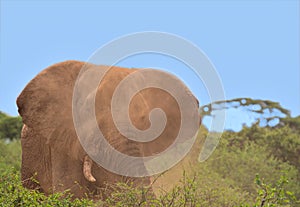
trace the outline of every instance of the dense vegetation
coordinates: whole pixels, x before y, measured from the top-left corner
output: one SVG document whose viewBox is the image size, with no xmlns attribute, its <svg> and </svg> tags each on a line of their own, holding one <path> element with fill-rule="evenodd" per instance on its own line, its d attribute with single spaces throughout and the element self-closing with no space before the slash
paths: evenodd
<svg viewBox="0 0 300 207">
<path fill-rule="evenodd" d="M 16 117 L 9 116 L 4 113 L 0 111 L 0 139 L 10 139 L 8 140 L 18 139 L 20 138 L 20 134 L 22 126 L 22 121 L 21 117 L 18 116 Z"/>
<path fill-rule="evenodd" d="M 21 126 L 20 117 L 9 117 L 1 112 L 0 118 L 0 206 L 108 206 L 218 206 L 222 207 L 231 206 L 300 206 L 300 117 L 280 116 L 280 122 L 275 126 L 261 126 L 260 122 L 255 123 L 250 127 L 244 126 L 240 132 L 225 131 L 216 150 L 208 160 L 194 167 L 194 174 L 188 176 L 184 175 L 180 185 L 175 187 L 169 192 L 164 192 L 159 196 L 155 198 L 150 195 L 146 189 L 136 189 L 122 183 L 117 184 L 115 192 L 106 200 L 95 203 L 87 199 L 79 200 L 73 200 L 67 192 L 53 195 L 47 197 L 40 193 L 24 189 L 21 184 L 20 177 L 20 155 L 21 149 L 18 137 Z M 201 134 L 206 134 L 208 130 L 202 127 Z"/>
</svg>

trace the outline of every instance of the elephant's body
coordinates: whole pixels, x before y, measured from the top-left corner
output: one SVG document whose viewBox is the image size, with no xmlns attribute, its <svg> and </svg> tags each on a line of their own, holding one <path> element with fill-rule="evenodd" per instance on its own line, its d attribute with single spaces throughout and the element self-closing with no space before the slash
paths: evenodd
<svg viewBox="0 0 300 207">
<path fill-rule="evenodd" d="M 89 181 L 83 174 L 84 159 L 87 154 L 78 139 L 74 126 L 72 114 L 72 103 L 73 91 L 78 74 L 85 63 L 76 61 L 66 61 L 68 62 L 59 63 L 49 67 L 36 76 L 25 88 L 17 99 L 17 103 L 20 115 L 22 116 L 24 125 L 21 138 L 22 148 L 22 180 L 25 187 L 32 189 L 39 189 L 47 194 L 68 189 L 77 197 L 82 197 L 86 194 L 98 194 L 102 192 L 101 188 L 105 188 L 105 183 L 112 183 L 131 180 L 136 185 L 150 185 L 150 177 L 138 178 L 131 178 L 118 175 L 109 171 L 94 163 L 91 172 L 96 180 L 95 182 Z M 163 90 L 152 88 L 146 89 L 138 93 L 131 102 L 129 108 L 129 112 L 131 120 L 135 127 L 141 130 L 147 129 L 150 125 L 148 117 L 151 110 L 158 107 L 162 109 L 166 114 L 168 122 L 166 128 L 160 136 L 153 141 L 144 143 L 134 141 L 127 139 L 119 132 L 114 124 L 111 112 L 111 102 L 112 96 L 117 85 L 129 74 L 137 70 L 117 67 L 113 67 L 105 76 L 97 90 L 95 102 L 95 109 L 98 125 L 104 136 L 111 145 L 117 150 L 128 155 L 137 157 L 153 155 L 166 149 L 175 139 L 180 126 L 180 111 L 175 99 Z M 33 176 L 38 182 L 31 181 Z M 96 150 L 106 150 L 100 147 Z M 106 159 L 110 159 L 109 153 Z M 128 163 L 124 163 L 125 168 Z"/>
</svg>

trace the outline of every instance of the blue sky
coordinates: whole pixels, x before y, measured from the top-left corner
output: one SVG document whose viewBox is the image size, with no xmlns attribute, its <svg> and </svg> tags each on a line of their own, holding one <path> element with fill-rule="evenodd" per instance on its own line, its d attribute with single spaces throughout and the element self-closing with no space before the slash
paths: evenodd
<svg viewBox="0 0 300 207">
<path fill-rule="evenodd" d="M 194 43 L 205 53 L 215 66 L 222 80 L 227 99 L 242 97 L 248 97 L 256 99 L 267 99 L 279 102 L 295 116 L 300 114 L 299 19 L 299 1 L 166 1 L 162 2 L 158 1 L 27 1 L 1 0 L 1 7 L 0 101 L 0 110 L 12 115 L 17 115 L 17 108 L 15 102 L 18 95 L 29 81 L 44 68 L 54 63 L 72 59 L 85 61 L 97 49 L 109 41 L 130 33 L 146 31 L 159 31 L 172 33 L 180 36 Z M 209 104 L 209 98 L 201 81 L 196 79 L 186 70 L 179 70 L 183 64 L 165 57 L 149 54 L 142 57 L 131 57 L 119 64 L 129 67 L 154 67 L 167 69 L 176 74 L 185 81 L 198 98 L 201 104 Z"/>
</svg>

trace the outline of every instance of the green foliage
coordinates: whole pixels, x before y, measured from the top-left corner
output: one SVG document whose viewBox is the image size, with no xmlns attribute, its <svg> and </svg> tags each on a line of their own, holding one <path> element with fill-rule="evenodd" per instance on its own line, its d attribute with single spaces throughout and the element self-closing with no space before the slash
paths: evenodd
<svg viewBox="0 0 300 207">
<path fill-rule="evenodd" d="M 104 201 L 93 201 L 86 199 L 73 199 L 71 194 L 68 194 L 68 191 L 61 193 L 57 193 L 47 196 L 41 193 L 23 188 L 21 184 L 19 174 L 15 169 L 11 168 L 2 173 L 0 177 L 0 200 L 1 206 L 43 206 L 47 207 L 54 206 L 79 206 L 102 206 L 123 207 L 148 206 L 157 207 L 172 206 L 176 207 L 185 206 L 213 206 L 220 207 L 241 206 L 245 207 L 272 206 L 284 206 L 286 207 L 297 206 L 299 203 L 293 193 L 284 187 L 289 182 L 285 177 L 281 177 L 274 185 L 267 184 L 258 176 L 256 176 L 257 195 L 250 202 L 248 193 L 239 193 L 237 189 L 233 186 L 227 186 L 220 183 L 220 178 L 214 181 L 210 176 L 207 176 L 208 179 L 203 179 L 203 177 L 196 175 L 190 178 L 184 176 L 181 184 L 175 187 L 169 192 L 162 193 L 161 196 L 154 197 L 148 188 L 134 188 L 124 183 L 119 183 L 112 187 L 115 190 L 109 198 Z"/>
<path fill-rule="evenodd" d="M 290 117 L 287 117 L 283 119 L 283 124 L 287 126 L 292 130 L 297 133 L 300 134 L 300 116 L 298 116 L 294 118 Z"/>
<path fill-rule="evenodd" d="M 241 109 L 250 113 L 255 116 L 257 121 L 262 123 L 266 122 L 266 126 L 273 126 L 272 122 L 278 120 L 279 124 L 283 125 L 284 121 L 285 121 L 292 117 L 290 115 L 290 111 L 282 107 L 278 102 L 274 102 L 269 100 L 257 100 L 249 98 L 236 98 L 229 100 L 223 100 L 215 102 L 205 105 L 200 108 L 200 113 L 202 117 L 207 116 L 213 116 L 214 111 L 234 108 L 237 109 Z"/>
<path fill-rule="evenodd" d="M 0 111 L 0 139 L 9 139 L 7 140 L 19 139 L 20 137 L 22 126 L 22 118 L 18 116 L 16 117 L 12 117 L 5 114 Z"/>
<path fill-rule="evenodd" d="M 268 128 L 269 127 L 261 128 L 256 124 L 249 128 L 245 128 L 241 131 L 235 134 L 225 133 L 225 136 L 227 136 L 230 143 L 229 146 L 239 146 L 242 150 L 246 143 L 252 143 L 261 148 L 265 148 L 266 152 L 264 153 L 272 157 L 280 162 L 284 162 L 296 168 L 300 173 L 300 161 L 299 157 L 300 153 L 300 133 L 295 130 L 287 124 L 282 127 Z M 295 120 L 297 121 L 300 117 L 296 117 Z M 291 117 L 289 120 L 293 122 Z"/>
<path fill-rule="evenodd" d="M 72 199 L 72 195 L 67 192 L 60 193 L 56 193 L 49 196 L 45 196 L 45 195 L 36 191 L 33 191 L 23 188 L 20 180 L 19 171 L 13 168 L 10 168 L 1 173 L 0 178 L 0 202 L 1 206 L 5 206 L 9 207 L 14 206 L 34 206 L 45 207 L 56 206 L 60 207 L 71 206 L 77 207 L 98 206 L 97 204 L 90 200 L 86 199 Z"/>
<path fill-rule="evenodd" d="M 294 206 L 300 203 L 296 198 L 293 192 L 286 190 L 285 185 L 289 183 L 289 181 L 286 177 L 282 176 L 280 178 L 274 185 L 267 184 L 262 180 L 261 179 L 257 173 L 255 180 L 255 182 L 258 187 L 258 192 L 257 190 L 258 196 L 256 200 L 257 200 L 255 206 L 267 206 L 271 207 L 280 206 L 284 206 L 288 207 L 290 206 Z"/>
<path fill-rule="evenodd" d="M 152 203 L 153 205 L 154 198 L 151 194 L 149 190 L 149 186 L 148 188 L 136 188 L 132 187 L 132 185 L 124 183 L 116 183 L 118 184 L 108 186 L 112 192 L 110 196 L 105 201 L 105 206 L 114 206 L 119 207 L 126 206 L 130 207 L 137 206 L 148 206 L 148 204 Z"/>
<path fill-rule="evenodd" d="M 209 159 L 209 160 L 201 164 L 202 165 L 216 172 L 226 180 L 226 182 L 231 183 L 245 191 L 253 195 L 256 193 L 255 186 L 252 182 L 253 176 L 257 173 L 266 178 L 266 181 L 273 183 L 280 178 L 280 176 L 285 174 L 289 180 L 296 181 L 288 183 L 288 187 L 293 190 L 300 197 L 299 180 L 297 167 L 279 158 L 279 155 L 274 153 L 277 149 L 274 144 L 274 148 L 266 144 L 271 142 L 269 135 L 275 132 L 269 129 L 265 129 L 257 133 L 257 139 L 254 131 L 252 134 L 254 141 L 250 141 L 244 136 L 238 135 L 245 133 L 244 131 L 237 133 L 228 132 L 224 133 L 217 150 L 213 154 Z M 264 143 L 261 139 L 262 139 L 266 142 Z"/>
<path fill-rule="evenodd" d="M 242 207 L 277 206 L 291 207 L 300 206 L 300 117 L 292 118 L 288 116 L 286 118 L 282 118 L 280 124 L 275 127 L 260 127 L 258 122 L 250 127 L 245 127 L 239 132 L 224 132 L 217 149 L 207 161 L 194 166 L 195 173 L 192 177 L 183 176 L 180 185 L 176 186 L 170 191 L 166 192 L 162 190 L 159 196 L 155 197 L 149 187 L 135 188 L 124 183 L 119 183 L 109 186 L 113 193 L 106 200 L 97 202 L 86 199 L 73 199 L 68 191 L 47 196 L 41 193 L 23 188 L 19 177 L 21 158 L 21 151 L 20 140 L 11 139 L 13 141 L 2 140 L 0 135 L 0 206 L 151 206 L 155 207 L 170 206 L 208 206 L 225 207 L 238 206 Z M 0 123 L 9 116 L 0 112 Z"/>
<path fill-rule="evenodd" d="M 2 172 L 6 170 L 6 168 L 10 168 L 12 167 L 18 171 L 20 171 L 21 161 L 21 147 L 20 140 L 15 140 L 9 143 L 5 142 L 5 141 L 0 139 L 0 176 Z"/>
<path fill-rule="evenodd" d="M 162 191 L 159 196 L 153 196 L 153 193 L 147 188 L 134 188 L 123 183 L 117 184 L 113 187 L 114 191 L 108 199 L 104 201 L 103 205 L 116 207 L 127 206 L 129 207 L 134 206 L 150 206 L 154 207 L 175 206 L 173 207 L 190 206 L 238 206 L 247 201 L 244 197 L 247 197 L 247 193 L 239 193 L 237 189 L 233 189 L 226 185 L 222 185 L 222 179 L 215 177 L 207 176 L 203 176 L 197 173 L 194 176 L 190 177 L 183 175 L 180 185 L 175 186 L 172 190 L 168 192 Z"/>
</svg>

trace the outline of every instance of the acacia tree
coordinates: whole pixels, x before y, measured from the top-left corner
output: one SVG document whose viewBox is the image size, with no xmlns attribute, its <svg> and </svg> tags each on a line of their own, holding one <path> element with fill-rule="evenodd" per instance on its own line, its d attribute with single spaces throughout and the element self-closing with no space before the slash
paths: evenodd
<svg viewBox="0 0 300 207">
<path fill-rule="evenodd" d="M 288 124 L 295 124 L 298 128 L 300 123 L 300 117 L 296 124 L 294 120 L 290 115 L 290 111 L 282 107 L 278 102 L 274 102 L 269 100 L 265 100 L 246 98 L 235 98 L 237 99 L 224 100 L 215 102 L 205 105 L 200 108 L 200 113 L 202 117 L 209 116 L 213 116 L 214 111 L 234 108 L 249 112 L 256 117 L 257 122 L 260 123 L 264 122 L 266 126 L 280 126 Z"/>
</svg>

